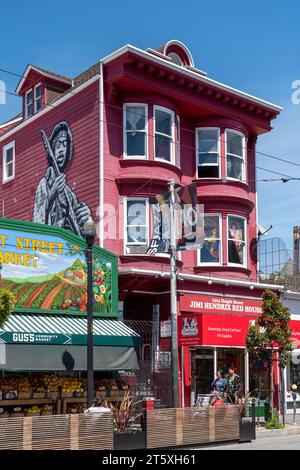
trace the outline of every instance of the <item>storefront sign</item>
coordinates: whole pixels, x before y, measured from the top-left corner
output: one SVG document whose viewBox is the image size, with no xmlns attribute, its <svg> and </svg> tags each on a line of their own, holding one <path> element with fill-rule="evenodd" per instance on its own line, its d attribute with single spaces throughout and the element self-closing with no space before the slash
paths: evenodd
<svg viewBox="0 0 300 470">
<path fill-rule="evenodd" d="M 245 347 L 246 343 L 246 338 L 250 325 L 254 321 L 254 317 L 231 316 L 204 314 L 198 314 L 190 315 L 191 314 L 178 316 L 178 346 L 199 346 L 203 345 L 210 346 L 220 346 Z"/>
<path fill-rule="evenodd" d="M 19 222 L 0 218 L 0 263 L 1 269 L 0 288 L 8 288 L 16 296 L 16 310 L 24 312 L 29 311 L 37 312 L 66 313 L 74 314 L 86 312 L 87 298 L 86 288 L 87 280 L 87 267 L 85 254 L 86 244 L 85 240 L 63 229 L 30 223 Z M 93 308 L 95 314 L 110 316 L 118 316 L 117 299 L 117 258 L 112 254 L 95 246 L 94 251 L 93 280 Z"/>
<path fill-rule="evenodd" d="M 194 346 L 201 345 L 202 340 L 201 315 L 183 315 L 178 317 L 178 346 Z"/>
<path fill-rule="evenodd" d="M 246 343 L 246 337 L 250 326 L 254 319 L 250 317 L 216 315 L 204 314 L 202 317 L 202 345 L 225 346 L 238 346 L 245 347 Z"/>
<path fill-rule="evenodd" d="M 210 313 L 221 313 L 228 314 L 235 313 L 249 315 L 260 315 L 262 312 L 261 306 L 262 302 L 260 301 L 238 298 L 221 297 L 205 295 L 189 294 L 185 294 L 180 297 L 180 308 L 181 312 Z"/>
<path fill-rule="evenodd" d="M 171 321 L 169 320 L 167 321 L 161 321 L 160 324 L 160 336 L 161 338 L 166 337 L 171 337 Z"/>
<path fill-rule="evenodd" d="M 293 341 L 294 345 L 294 349 L 300 349 L 300 321 L 295 320 L 291 320 L 288 325 L 290 329 L 291 327 L 292 329 L 291 340 Z"/>
<path fill-rule="evenodd" d="M 72 337 L 64 334 L 34 333 L 20 333 L 4 332 L 0 332 L 0 341 L 5 343 L 14 344 L 61 344 L 59 345 L 68 344 L 72 344 Z"/>
</svg>

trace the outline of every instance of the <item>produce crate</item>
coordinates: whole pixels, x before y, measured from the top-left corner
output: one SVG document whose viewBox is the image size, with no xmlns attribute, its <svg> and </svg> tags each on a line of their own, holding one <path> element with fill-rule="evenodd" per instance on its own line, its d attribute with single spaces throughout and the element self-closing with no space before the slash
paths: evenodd
<svg viewBox="0 0 300 470">
<path fill-rule="evenodd" d="M 18 399 L 30 399 L 31 397 L 31 392 L 18 392 Z"/>
<path fill-rule="evenodd" d="M 40 412 L 29 413 L 25 412 L 25 416 L 28 417 L 36 416 L 40 416 Z"/>
<path fill-rule="evenodd" d="M 11 412 L 10 415 L 10 417 L 22 417 L 24 416 L 24 412 Z"/>
<path fill-rule="evenodd" d="M 0 418 L 8 418 L 9 417 L 9 413 L 7 412 L 3 413 L 1 413 L 0 416 Z"/>
<path fill-rule="evenodd" d="M 69 398 L 73 397 L 73 392 L 62 392 L 61 394 L 62 398 Z"/>
<path fill-rule="evenodd" d="M 60 392 L 47 392 L 47 398 L 56 399 L 58 399 L 59 393 Z"/>
<path fill-rule="evenodd" d="M 33 396 L 34 400 L 36 398 L 44 398 L 46 397 L 46 393 L 44 392 L 34 392 L 32 396 Z"/>
</svg>

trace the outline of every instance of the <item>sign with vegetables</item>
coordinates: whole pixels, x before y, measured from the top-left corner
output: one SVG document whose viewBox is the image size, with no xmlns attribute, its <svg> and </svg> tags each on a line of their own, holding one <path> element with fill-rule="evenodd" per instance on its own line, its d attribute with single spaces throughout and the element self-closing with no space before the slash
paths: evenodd
<svg viewBox="0 0 300 470">
<path fill-rule="evenodd" d="M 0 219 L 0 267 L 1 271 L 0 288 L 7 288 L 13 292 L 16 298 L 16 311 L 25 311 L 60 313 L 85 314 L 87 301 L 87 267 L 85 253 L 86 245 L 85 240 L 64 229 L 37 224 Z M 118 316 L 117 299 L 117 257 L 111 253 L 98 247 L 94 246 L 93 277 L 93 291 L 94 313 L 105 316 Z"/>
</svg>

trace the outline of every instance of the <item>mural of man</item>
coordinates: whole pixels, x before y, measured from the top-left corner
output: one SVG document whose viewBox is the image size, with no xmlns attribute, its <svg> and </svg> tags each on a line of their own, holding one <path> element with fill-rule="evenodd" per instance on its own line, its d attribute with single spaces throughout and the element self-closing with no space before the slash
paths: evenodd
<svg viewBox="0 0 300 470">
<path fill-rule="evenodd" d="M 33 213 L 33 222 L 51 225 L 55 225 L 72 231 L 78 235 L 83 235 L 83 226 L 86 221 L 91 215 L 90 208 L 83 202 L 79 203 L 76 195 L 67 184 L 65 171 L 72 158 L 73 150 L 73 139 L 71 130 L 67 122 L 63 121 L 54 126 L 50 139 L 48 139 L 44 131 L 41 131 L 44 145 L 46 150 L 48 162 L 48 167 L 46 172 L 42 179 L 40 180 L 36 189 Z"/>
</svg>

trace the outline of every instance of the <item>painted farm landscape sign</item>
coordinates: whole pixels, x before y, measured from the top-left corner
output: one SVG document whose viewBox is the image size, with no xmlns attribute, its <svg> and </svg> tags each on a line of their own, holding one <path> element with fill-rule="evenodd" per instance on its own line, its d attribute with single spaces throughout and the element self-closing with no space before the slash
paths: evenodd
<svg viewBox="0 0 300 470">
<path fill-rule="evenodd" d="M 0 288 L 7 288 L 14 293 L 17 301 L 15 310 L 24 312 L 28 311 L 41 312 L 80 314 L 84 316 L 86 312 L 87 294 L 86 290 L 87 278 L 87 267 L 85 255 L 86 241 L 64 229 L 37 224 L 0 219 L 0 265 L 1 271 Z M 116 256 L 107 251 L 95 246 L 94 251 L 93 274 L 93 298 L 95 315 L 111 317 L 118 315 L 117 302 L 117 260 Z"/>
</svg>

